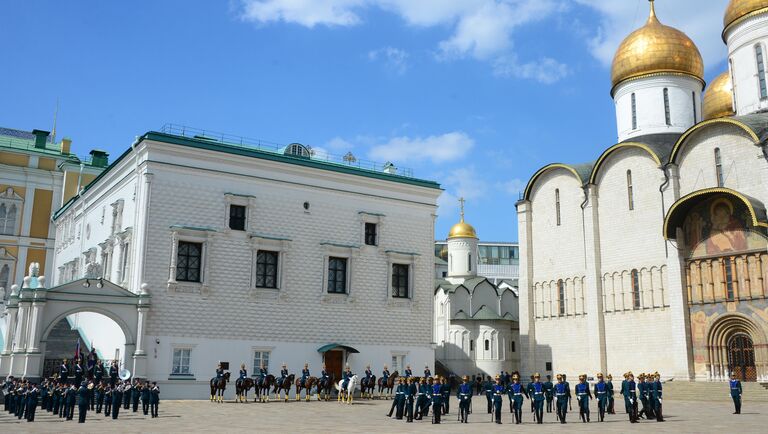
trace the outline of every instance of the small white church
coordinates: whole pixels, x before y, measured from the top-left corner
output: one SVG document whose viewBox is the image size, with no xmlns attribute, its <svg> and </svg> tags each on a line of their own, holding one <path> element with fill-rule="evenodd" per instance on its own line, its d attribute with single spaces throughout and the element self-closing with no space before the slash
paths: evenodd
<svg viewBox="0 0 768 434">
<path fill-rule="evenodd" d="M 480 374 L 493 376 L 502 371 L 511 372 L 519 369 L 520 359 L 518 344 L 519 337 L 518 316 L 518 294 L 510 286 L 499 287 L 477 273 L 478 255 L 478 238 L 474 227 L 464 221 L 463 198 L 462 201 L 461 220 L 450 229 L 448 237 L 448 273 L 446 279 L 436 281 L 434 304 L 434 330 L 436 346 L 435 360 L 450 372 L 459 376 Z"/>
</svg>

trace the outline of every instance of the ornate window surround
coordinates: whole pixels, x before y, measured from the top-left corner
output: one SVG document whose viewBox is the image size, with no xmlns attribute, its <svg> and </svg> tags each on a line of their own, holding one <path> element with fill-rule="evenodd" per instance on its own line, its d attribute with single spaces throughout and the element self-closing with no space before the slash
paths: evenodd
<svg viewBox="0 0 768 434">
<path fill-rule="evenodd" d="M 10 254 L 4 247 L 0 247 L 0 271 L 3 266 L 7 265 L 9 271 L 7 287 L 5 288 L 6 294 L 10 294 L 10 287 L 13 283 L 15 278 L 14 274 L 17 258 Z M 0 297 L 0 303 L 2 300 Z"/>
<path fill-rule="evenodd" d="M 287 290 L 287 286 L 285 278 L 285 266 L 288 254 L 291 248 L 292 239 L 277 236 L 273 236 L 249 233 L 252 253 L 251 268 L 250 296 L 257 298 L 268 298 L 275 299 L 279 296 L 284 297 Z M 268 288 L 256 287 L 256 263 L 257 255 L 259 250 L 266 250 L 278 253 L 277 276 L 276 288 Z"/>
<path fill-rule="evenodd" d="M 360 246 L 365 249 L 378 249 L 381 245 L 382 233 L 382 229 L 384 225 L 386 216 L 383 214 L 364 211 L 359 211 L 358 213 L 360 229 Z M 366 223 L 371 223 L 376 224 L 376 245 L 367 245 L 365 242 L 365 227 Z"/>
<path fill-rule="evenodd" d="M 230 234 L 238 233 L 247 234 L 255 220 L 254 216 L 256 205 L 256 199 L 254 196 L 231 193 L 225 193 L 224 196 L 225 203 L 224 214 L 224 218 L 222 224 L 225 233 Z M 246 207 L 245 227 L 244 231 L 235 230 L 229 229 L 230 205 L 238 205 Z"/>
<path fill-rule="evenodd" d="M 414 303 L 415 285 L 415 268 L 419 260 L 421 255 L 417 253 L 402 252 L 391 250 L 386 250 L 387 260 L 387 272 L 386 299 L 390 307 L 404 307 L 411 308 Z M 392 293 L 392 269 L 394 264 L 401 264 L 409 266 L 408 285 L 408 298 L 393 297 Z"/>
<path fill-rule="evenodd" d="M 356 261 L 360 254 L 361 246 L 346 245 L 327 242 L 321 242 L 320 244 L 323 249 L 323 274 L 322 285 L 320 289 L 322 303 L 333 304 L 354 303 L 356 299 L 354 293 Z M 347 280 L 346 293 L 342 294 L 335 294 L 327 292 L 329 259 L 331 257 L 347 258 Z"/>
<path fill-rule="evenodd" d="M 4 192 L 0 193 L 0 204 L 5 204 L 8 210 L 13 204 L 16 208 L 16 213 L 13 230 L 11 234 L 5 234 L 12 236 L 18 236 L 20 232 L 21 220 L 26 216 L 23 216 L 24 199 L 13 190 L 9 185 Z"/>
<path fill-rule="evenodd" d="M 196 293 L 206 296 L 210 294 L 210 261 L 208 255 L 212 242 L 216 230 L 211 228 L 180 226 L 182 225 L 175 225 L 170 227 L 171 243 L 171 253 L 169 271 L 169 279 L 167 283 L 167 288 L 169 293 Z M 201 282 L 176 282 L 176 269 L 179 241 L 185 241 L 198 243 L 202 243 L 201 266 Z"/>
</svg>

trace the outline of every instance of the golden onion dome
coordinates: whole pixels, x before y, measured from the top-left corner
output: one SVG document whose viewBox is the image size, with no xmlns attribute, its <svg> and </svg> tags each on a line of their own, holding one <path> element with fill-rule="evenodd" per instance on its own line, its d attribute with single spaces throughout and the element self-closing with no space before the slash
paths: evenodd
<svg viewBox="0 0 768 434">
<path fill-rule="evenodd" d="M 732 84 L 729 72 L 726 71 L 718 76 L 710 83 L 705 92 L 703 98 L 703 115 L 705 120 L 735 115 L 733 107 L 733 99 Z"/>
<path fill-rule="evenodd" d="M 724 27 L 724 33 L 731 26 L 745 18 L 759 14 L 768 11 L 768 0 L 731 0 L 728 6 L 727 6 L 723 21 Z"/>
<path fill-rule="evenodd" d="M 611 78 L 614 87 L 627 80 L 653 74 L 660 74 L 667 73 L 688 75 L 703 81 L 704 66 L 700 52 L 691 39 L 682 32 L 674 28 L 661 24 L 656 16 L 653 0 L 651 0 L 650 13 L 646 24 L 629 35 L 619 46 L 613 60 Z"/>
<path fill-rule="evenodd" d="M 464 221 L 463 216 L 461 221 L 450 228 L 448 239 L 461 238 L 478 238 L 474 227 Z"/>
</svg>

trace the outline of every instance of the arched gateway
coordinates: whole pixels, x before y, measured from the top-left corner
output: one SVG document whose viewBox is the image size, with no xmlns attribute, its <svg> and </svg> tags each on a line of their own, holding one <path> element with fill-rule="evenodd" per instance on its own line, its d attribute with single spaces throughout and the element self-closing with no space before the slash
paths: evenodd
<svg viewBox="0 0 768 434">
<path fill-rule="evenodd" d="M 135 377 L 142 377 L 145 371 L 146 357 L 143 338 L 147 313 L 150 306 L 150 298 L 145 284 L 138 295 L 104 279 L 81 279 L 52 288 L 45 288 L 45 278 L 37 275 L 37 264 L 30 265 L 30 275 L 25 278 L 21 289 L 15 284 L 5 308 L 6 334 L 3 339 L 4 346 L 0 355 L 0 378 L 9 375 L 31 379 L 39 379 L 43 372 L 44 357 L 49 336 L 57 323 L 68 316 L 80 312 L 92 312 L 101 314 L 116 322 L 125 336 L 125 358 L 124 367 L 131 370 Z"/>
</svg>

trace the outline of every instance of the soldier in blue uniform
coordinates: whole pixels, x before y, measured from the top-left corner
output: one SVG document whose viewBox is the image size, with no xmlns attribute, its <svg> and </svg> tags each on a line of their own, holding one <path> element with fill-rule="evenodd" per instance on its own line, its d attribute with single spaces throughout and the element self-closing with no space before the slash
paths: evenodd
<svg viewBox="0 0 768 434">
<path fill-rule="evenodd" d="M 395 389 L 395 396 L 391 406 L 390 411 L 385 415 L 391 418 L 394 411 L 400 412 L 400 400 L 404 397 L 405 393 L 405 388 L 403 382 L 403 377 L 399 378 L 398 384 Z M 402 418 L 402 415 L 399 417 Z"/>
<path fill-rule="evenodd" d="M 442 385 L 440 381 L 439 377 L 435 377 L 433 381 L 432 388 L 432 412 L 433 416 L 432 423 L 435 424 L 441 424 L 442 402 Z"/>
<path fill-rule="evenodd" d="M 121 407 L 123 395 L 123 384 L 117 384 L 112 390 L 112 401 L 111 416 L 113 420 L 118 419 L 120 407 Z"/>
<path fill-rule="evenodd" d="M 88 387 L 85 381 L 83 381 L 80 386 L 77 392 L 78 416 L 78 423 L 85 423 L 87 413 L 89 404 L 88 399 Z"/>
<path fill-rule="evenodd" d="M 426 408 L 425 403 L 429 394 L 429 389 L 426 378 L 422 378 L 418 387 L 417 397 L 415 405 L 415 413 L 414 420 L 421 420 L 423 416 L 424 409 Z"/>
<path fill-rule="evenodd" d="M 281 374 L 281 380 L 284 381 L 289 376 L 289 372 L 286 364 L 284 362 L 281 367 L 280 376 Z"/>
<path fill-rule="evenodd" d="M 374 375 L 370 367 L 370 365 L 366 365 L 366 368 L 364 372 L 364 383 L 366 386 L 370 385 L 371 380 Z M 362 391 L 362 386 L 361 389 Z"/>
<path fill-rule="evenodd" d="M 440 394 L 441 394 L 442 412 L 444 415 L 449 413 L 449 406 L 451 391 L 451 387 L 449 383 L 448 378 L 442 376 L 440 383 L 441 383 Z"/>
<path fill-rule="evenodd" d="M 101 360 L 98 360 L 95 365 L 93 373 L 94 375 L 94 383 L 100 385 L 101 385 L 104 375 L 104 368 L 103 364 Z"/>
<path fill-rule="evenodd" d="M 557 374 L 556 378 L 557 382 L 554 386 L 555 397 L 556 401 L 556 409 L 558 418 L 561 424 L 565 424 L 568 408 L 568 400 L 570 392 L 561 374 Z"/>
<path fill-rule="evenodd" d="M 629 409 L 629 419 L 631 423 L 638 423 L 638 417 L 637 413 L 638 409 L 637 396 L 637 386 L 634 380 L 634 376 L 630 371 L 627 375 L 625 390 L 625 400 L 627 401 Z"/>
<path fill-rule="evenodd" d="M 59 368 L 59 375 L 60 381 L 64 384 L 68 384 L 69 369 L 68 366 L 67 359 L 64 359 L 62 363 Z"/>
<path fill-rule="evenodd" d="M 644 373 L 640 373 L 637 378 L 637 383 L 636 383 L 638 398 L 641 406 L 638 414 L 638 418 L 650 419 L 651 416 L 649 408 L 649 393 L 645 379 L 646 378 Z"/>
<path fill-rule="evenodd" d="M 73 371 L 74 369 L 75 381 L 74 383 L 78 388 L 82 381 L 84 371 L 78 358 L 76 358 L 75 360 L 74 367 Z"/>
<path fill-rule="evenodd" d="M 414 419 L 414 404 L 415 398 L 418 393 L 418 388 L 414 378 L 410 376 L 405 382 L 405 392 L 404 397 L 401 397 L 401 407 L 400 411 L 402 411 L 402 406 L 405 405 L 406 423 L 412 423 Z M 400 381 L 403 377 L 398 377 Z"/>
<path fill-rule="evenodd" d="M 245 363 L 241 363 L 241 366 L 240 366 L 238 379 L 236 381 L 236 386 L 241 387 L 244 380 L 247 379 L 247 371 Z M 145 385 L 149 387 L 149 384 Z M 144 414 L 147 414 L 146 410 Z"/>
<path fill-rule="evenodd" d="M 614 406 L 615 402 L 614 395 L 614 389 L 612 381 L 612 375 L 608 374 L 606 377 L 607 381 L 606 382 L 607 392 L 608 390 L 607 399 L 607 414 L 615 414 L 615 410 Z"/>
<path fill-rule="evenodd" d="M 301 372 L 301 385 L 302 387 L 306 387 L 306 381 L 310 376 L 310 372 L 308 363 L 305 363 L 304 367 Z"/>
<path fill-rule="evenodd" d="M 624 399 L 625 409 L 625 411 L 628 415 L 630 412 L 630 405 L 629 400 L 627 396 L 627 389 L 628 377 L 629 373 L 624 373 L 623 376 L 624 379 L 622 381 L 620 390 L 620 394 Z"/>
<path fill-rule="evenodd" d="M 260 366 L 259 375 L 258 385 L 261 386 L 264 382 L 264 381 L 268 374 L 268 371 L 263 362 L 262 362 Z M 324 371 L 325 373 L 325 369 L 324 367 Z"/>
<path fill-rule="evenodd" d="M 432 378 L 431 370 L 430 369 L 428 365 L 425 365 L 424 372 L 424 377 L 427 378 Z"/>
<path fill-rule="evenodd" d="M 73 383 L 69 389 L 67 393 L 67 401 L 66 416 L 66 420 L 72 420 L 74 413 L 74 408 L 77 400 L 78 390 Z"/>
<path fill-rule="evenodd" d="M 493 409 L 493 399 L 494 383 L 489 375 L 483 384 L 483 393 L 485 394 L 487 405 L 487 413 L 492 415 Z"/>
<path fill-rule="evenodd" d="M 585 374 L 579 375 L 579 383 L 575 387 L 575 393 L 579 407 L 580 417 L 583 423 L 590 422 L 590 410 L 589 403 L 592 398 L 592 395 L 590 391 L 589 386 L 586 381 L 587 377 Z"/>
<path fill-rule="evenodd" d="M 531 391 L 532 393 L 529 394 L 534 405 L 534 417 L 538 425 L 543 423 L 543 413 L 544 409 L 545 395 L 543 383 L 540 382 L 540 374 L 536 373 L 534 376 L 534 380 L 532 384 Z"/>
<path fill-rule="evenodd" d="M 158 417 L 159 403 L 160 397 L 159 399 L 160 392 L 159 388 L 156 382 L 152 382 L 152 387 L 150 390 L 150 395 L 151 417 L 156 418 Z"/>
<path fill-rule="evenodd" d="M 597 376 L 598 381 L 594 385 L 593 390 L 595 399 L 597 399 L 598 408 L 599 416 L 599 421 L 603 422 L 607 407 L 608 399 L 608 385 L 604 380 L 603 373 L 598 373 Z"/>
<path fill-rule="evenodd" d="M 391 374 L 389 370 L 387 365 L 386 364 L 383 366 L 382 377 L 382 383 L 386 385 Z"/>
<path fill-rule="evenodd" d="M 407 365 L 405 370 L 404 373 L 405 377 L 408 378 L 412 377 L 412 371 L 410 365 Z"/>
<path fill-rule="evenodd" d="M 735 410 L 733 414 L 741 414 L 741 405 L 742 387 L 741 382 L 737 379 L 735 374 L 732 373 L 730 377 L 729 386 L 730 391 L 730 395 L 734 403 Z"/>
<path fill-rule="evenodd" d="M 346 365 L 345 371 L 343 372 L 342 377 L 342 388 L 346 390 L 348 386 L 348 384 L 350 380 L 353 376 L 354 375 L 351 371 L 350 365 Z M 287 369 L 286 372 L 287 374 Z"/>
<path fill-rule="evenodd" d="M 655 415 L 657 422 L 664 422 L 662 411 L 662 385 L 659 372 L 655 372 L 652 376 L 652 381 L 649 386 L 650 392 L 651 406 Z"/>
<path fill-rule="evenodd" d="M 458 400 L 459 400 L 460 418 L 461 423 L 468 423 L 468 418 L 469 410 L 471 405 L 471 401 L 473 394 L 472 390 L 472 386 L 469 382 L 469 376 L 465 376 L 463 379 L 463 383 L 459 386 L 457 394 Z"/>
<path fill-rule="evenodd" d="M 554 386 L 551 380 L 551 375 L 546 375 L 547 381 L 542 384 L 544 384 L 546 403 L 546 413 L 552 413 L 553 392 Z"/>
<path fill-rule="evenodd" d="M 27 403 L 26 420 L 33 423 L 38 402 L 38 398 L 39 390 L 36 384 L 33 383 L 27 393 Z"/>
<path fill-rule="evenodd" d="M 502 403 L 505 390 L 502 380 L 501 376 L 496 376 L 496 383 L 493 388 L 492 395 L 493 393 L 493 401 L 495 421 L 496 424 L 501 424 Z"/>
<path fill-rule="evenodd" d="M 146 381 L 141 391 L 142 411 L 145 416 L 149 414 L 151 394 L 151 386 L 149 381 Z"/>
<path fill-rule="evenodd" d="M 110 377 L 109 383 L 110 389 L 114 390 L 117 383 L 119 373 L 118 362 L 117 360 L 113 360 L 110 366 L 109 371 L 109 379 Z"/>
<path fill-rule="evenodd" d="M 515 419 L 516 424 L 522 424 L 522 416 L 523 398 L 524 396 L 530 399 L 525 389 L 520 382 L 520 378 L 517 373 L 512 376 L 512 382 L 508 387 L 507 393 L 508 393 L 510 399 L 511 409 Z"/>
</svg>

